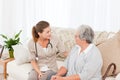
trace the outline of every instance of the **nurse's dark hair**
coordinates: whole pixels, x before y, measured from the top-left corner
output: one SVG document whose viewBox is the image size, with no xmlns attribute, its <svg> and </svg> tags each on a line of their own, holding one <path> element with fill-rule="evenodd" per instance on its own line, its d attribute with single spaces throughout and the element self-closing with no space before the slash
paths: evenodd
<svg viewBox="0 0 120 80">
<path fill-rule="evenodd" d="M 46 21 L 42 21 L 38 22 L 34 27 L 33 25 L 32 32 L 32 36 L 34 41 L 37 42 L 37 41 L 39 37 L 38 32 L 42 33 L 43 32 L 45 28 L 49 27 L 49 23 Z"/>
</svg>

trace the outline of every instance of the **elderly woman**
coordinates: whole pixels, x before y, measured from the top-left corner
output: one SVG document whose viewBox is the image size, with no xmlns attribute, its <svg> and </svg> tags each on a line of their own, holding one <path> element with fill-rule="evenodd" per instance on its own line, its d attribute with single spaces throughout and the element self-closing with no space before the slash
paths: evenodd
<svg viewBox="0 0 120 80">
<path fill-rule="evenodd" d="M 51 80 L 101 80 L 101 70 L 103 62 L 102 59 L 100 51 L 98 49 L 92 42 L 94 38 L 94 33 L 90 26 L 86 25 L 81 25 L 77 30 L 75 37 L 76 44 L 74 48 L 71 51 L 69 55 L 65 61 L 65 65 L 60 68 L 55 76 L 52 76 Z"/>
</svg>

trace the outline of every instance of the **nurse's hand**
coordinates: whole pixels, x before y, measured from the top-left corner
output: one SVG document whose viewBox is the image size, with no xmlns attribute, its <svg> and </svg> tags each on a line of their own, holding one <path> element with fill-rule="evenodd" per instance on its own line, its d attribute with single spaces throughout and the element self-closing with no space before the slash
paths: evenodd
<svg viewBox="0 0 120 80">
<path fill-rule="evenodd" d="M 42 73 L 40 72 L 39 71 L 38 78 L 41 78 L 42 77 Z"/>
</svg>

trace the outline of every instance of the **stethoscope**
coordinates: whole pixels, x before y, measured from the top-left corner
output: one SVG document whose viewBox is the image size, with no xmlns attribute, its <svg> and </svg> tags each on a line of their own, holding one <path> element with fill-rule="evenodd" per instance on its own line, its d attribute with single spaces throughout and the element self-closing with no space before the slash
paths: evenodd
<svg viewBox="0 0 120 80">
<path fill-rule="evenodd" d="M 50 38 L 49 41 L 46 47 L 47 49 L 49 44 L 50 45 L 52 49 L 53 47 L 53 46 L 51 42 L 50 43 Z"/>
<path fill-rule="evenodd" d="M 37 46 L 35 42 L 35 46 L 36 54 L 36 60 L 38 60 L 38 57 Z M 53 48 L 53 46 L 51 42 L 50 43 L 50 38 L 49 41 L 46 47 L 47 49 L 50 44 L 51 48 Z"/>
</svg>

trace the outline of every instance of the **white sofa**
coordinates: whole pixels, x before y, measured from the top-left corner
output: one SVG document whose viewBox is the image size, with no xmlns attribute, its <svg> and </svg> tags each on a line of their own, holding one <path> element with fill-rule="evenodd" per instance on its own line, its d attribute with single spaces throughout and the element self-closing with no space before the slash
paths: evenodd
<svg viewBox="0 0 120 80">
<path fill-rule="evenodd" d="M 17 51 L 15 54 L 15 60 L 12 61 L 7 64 L 7 70 L 8 76 L 7 80 L 27 80 L 29 71 L 33 68 L 32 67 L 28 60 L 27 61 L 27 57 L 28 59 L 27 54 L 28 56 L 27 51 L 25 54 L 25 50 L 21 50 L 23 51 L 22 53 L 20 48 L 17 54 Z M 63 42 L 64 40 L 65 47 L 66 45 L 66 50 L 70 51 L 71 49 L 75 44 L 74 38 L 75 30 L 73 29 L 57 28 L 53 27 L 52 30 L 53 34 L 56 34 Z M 115 33 L 109 32 L 110 33 L 103 31 L 105 32 L 95 32 L 95 36 L 94 43 L 97 45 L 101 44 L 115 35 Z M 65 59 L 59 56 L 57 61 L 58 67 L 58 68 L 63 65 L 63 60 Z M 120 80 L 120 76 L 119 78 L 120 74 L 119 76 L 116 77 L 118 78 L 109 77 L 105 79 L 107 80 Z M 21 59 L 17 59 L 20 58 L 21 55 Z M 22 63 L 19 61 L 23 61 Z"/>
</svg>

